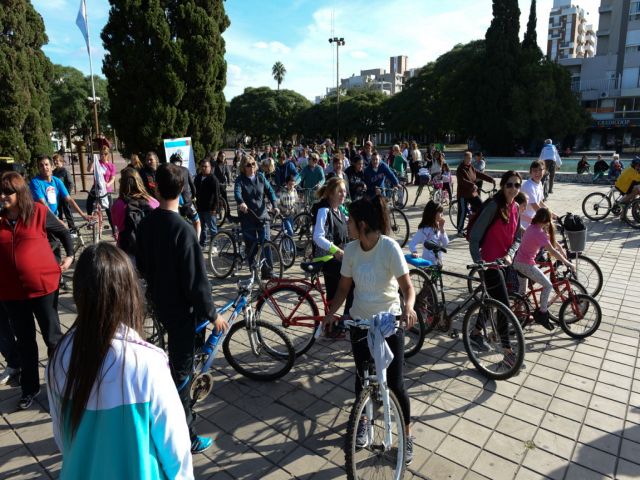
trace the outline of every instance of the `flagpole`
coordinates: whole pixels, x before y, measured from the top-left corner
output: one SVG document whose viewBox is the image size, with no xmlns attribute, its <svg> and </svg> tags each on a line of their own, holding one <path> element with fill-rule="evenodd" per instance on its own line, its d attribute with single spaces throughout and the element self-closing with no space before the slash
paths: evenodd
<svg viewBox="0 0 640 480">
<path fill-rule="evenodd" d="M 96 138 L 99 138 L 100 132 L 99 127 L 97 105 L 97 99 L 95 91 L 95 86 L 93 72 L 92 59 L 90 43 L 90 35 L 88 17 L 88 10 L 86 4 L 86 0 L 82 0 L 83 5 L 84 9 L 84 14 L 86 19 L 87 41 L 87 48 L 89 57 L 90 69 L 90 73 L 93 101 L 92 99 L 93 106 L 94 120 L 96 132 Z"/>
</svg>

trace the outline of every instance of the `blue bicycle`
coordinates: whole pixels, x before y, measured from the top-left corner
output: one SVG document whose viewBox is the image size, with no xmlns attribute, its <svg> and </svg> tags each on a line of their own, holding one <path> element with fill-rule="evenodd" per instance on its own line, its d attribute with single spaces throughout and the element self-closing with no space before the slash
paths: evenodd
<svg viewBox="0 0 640 480">
<path fill-rule="evenodd" d="M 219 316 L 232 310 L 228 323 L 230 327 L 226 333 L 216 331 L 212 328 L 208 338 L 195 354 L 191 385 L 191 397 L 195 403 L 204 399 L 210 392 L 213 386 L 212 366 L 221 344 L 226 359 L 237 372 L 251 379 L 261 381 L 271 381 L 282 377 L 290 371 L 295 361 L 295 351 L 290 340 L 279 327 L 256 319 L 251 304 L 251 294 L 256 275 L 255 270 L 250 278 L 238 281 L 238 293 L 235 299 L 217 310 Z M 164 349 L 166 344 L 164 327 L 153 316 L 153 332 L 146 339 Z M 207 320 L 196 326 L 196 335 L 200 338 L 204 338 L 211 323 Z M 241 313 L 244 320 L 237 321 Z"/>
</svg>

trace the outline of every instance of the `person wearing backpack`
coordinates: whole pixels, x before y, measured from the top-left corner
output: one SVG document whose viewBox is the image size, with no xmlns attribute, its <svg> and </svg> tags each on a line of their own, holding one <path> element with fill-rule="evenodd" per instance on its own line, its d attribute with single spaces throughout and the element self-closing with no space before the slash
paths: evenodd
<svg viewBox="0 0 640 480">
<path fill-rule="evenodd" d="M 159 202 L 148 194 L 141 177 L 135 169 L 131 168 L 125 168 L 121 173 L 119 195 L 112 207 L 112 216 L 114 224 L 116 228 L 116 237 L 117 245 L 129 255 L 131 259 L 135 259 L 137 229 L 140 222 L 151 211 L 159 206 Z"/>
<path fill-rule="evenodd" d="M 348 240 L 347 218 L 342 209 L 347 193 L 345 181 L 338 177 L 333 177 L 318 190 L 319 201 L 312 208 L 315 224 L 313 231 L 313 238 L 315 250 L 314 256 L 319 257 L 327 255 L 333 255 L 332 259 L 323 264 L 323 271 L 325 282 L 327 300 L 330 304 L 336 293 L 341 276 L 340 271 L 342 264 L 343 249 Z M 335 338 L 341 338 L 345 336 L 344 328 L 341 321 L 337 329 L 327 331 L 326 335 Z M 348 314 L 353 298 L 353 289 L 346 301 L 344 316 Z"/>
<path fill-rule="evenodd" d="M 521 234 L 518 203 L 514 199 L 521 189 L 522 179 L 518 172 L 511 170 L 504 173 L 501 178 L 499 191 L 489 200 L 485 204 L 470 233 L 470 253 L 474 262 L 493 262 L 501 259 L 506 265 L 511 265 L 514 257 L 520 245 Z M 503 269 L 492 268 L 485 271 L 485 280 L 488 293 L 491 297 L 507 306 L 510 304 Z M 511 348 L 507 323 L 502 316 L 498 316 L 498 331 L 500 332 L 505 364 L 511 367 L 515 362 L 515 356 Z M 491 348 L 483 335 L 481 325 L 477 325 L 469 337 L 474 349 L 481 351 L 487 351 Z"/>
</svg>

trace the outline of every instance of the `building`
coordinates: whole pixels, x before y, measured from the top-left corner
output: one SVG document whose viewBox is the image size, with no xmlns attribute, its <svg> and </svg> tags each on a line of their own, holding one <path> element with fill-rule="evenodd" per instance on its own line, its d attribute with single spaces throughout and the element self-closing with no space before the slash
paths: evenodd
<svg viewBox="0 0 640 480">
<path fill-rule="evenodd" d="M 640 0 L 602 0 L 599 9 L 599 24 L 597 32 L 597 47 L 595 56 L 591 58 L 560 58 L 558 62 L 570 71 L 572 78 L 572 89 L 579 94 L 583 104 L 593 117 L 593 123 L 584 136 L 576 141 L 576 147 L 591 150 L 610 149 L 634 151 L 640 146 Z"/>
<path fill-rule="evenodd" d="M 553 61 L 570 58 L 586 58 L 593 57 L 595 53 L 596 35 L 592 25 L 587 23 L 585 11 L 577 5 L 570 4 L 565 0 L 554 0 L 554 4 L 550 13 L 547 49 L 547 57 Z"/>
</svg>

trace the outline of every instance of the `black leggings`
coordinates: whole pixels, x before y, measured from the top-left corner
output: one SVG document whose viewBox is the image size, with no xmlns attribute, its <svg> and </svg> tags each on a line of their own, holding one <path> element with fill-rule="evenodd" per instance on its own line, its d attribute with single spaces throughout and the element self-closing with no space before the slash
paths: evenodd
<svg viewBox="0 0 640 480">
<path fill-rule="evenodd" d="M 406 425 L 410 424 L 411 419 L 410 412 L 410 402 L 408 394 L 404 386 L 404 329 L 397 329 L 396 333 L 386 338 L 386 341 L 393 353 L 394 357 L 387 369 L 387 383 L 389 388 L 396 396 L 400 404 Z M 369 349 L 367 339 L 367 331 L 359 328 L 351 328 L 351 336 L 352 350 L 356 367 L 355 391 L 357 399 L 362 391 L 362 379 L 364 376 L 364 367 L 366 362 L 373 362 Z"/>
<path fill-rule="evenodd" d="M 20 381 L 23 396 L 36 393 L 40 389 L 38 366 L 38 348 L 36 338 L 36 330 L 34 320 L 34 315 L 41 331 L 50 358 L 58 342 L 62 336 L 57 309 L 58 290 L 54 292 L 40 297 L 24 300 L 3 302 L 16 337 L 22 371 Z"/>
<path fill-rule="evenodd" d="M 508 308 L 510 304 L 504 275 L 502 270 L 494 269 L 489 269 L 485 271 L 485 280 L 488 294 L 492 298 L 504 304 Z M 510 348 L 510 342 L 508 332 L 508 324 L 505 318 L 500 314 L 497 319 L 498 321 L 498 333 L 500 334 L 502 346 L 505 348 Z"/>
<path fill-rule="evenodd" d="M 340 272 L 342 263 L 334 258 L 323 264 L 323 273 L 325 282 L 326 296 L 328 302 L 330 303 L 333 299 L 337 291 L 339 282 L 341 277 Z M 353 301 L 353 296 L 354 286 L 352 285 L 345 302 L 344 313 L 346 317 L 349 313 Z"/>
</svg>

